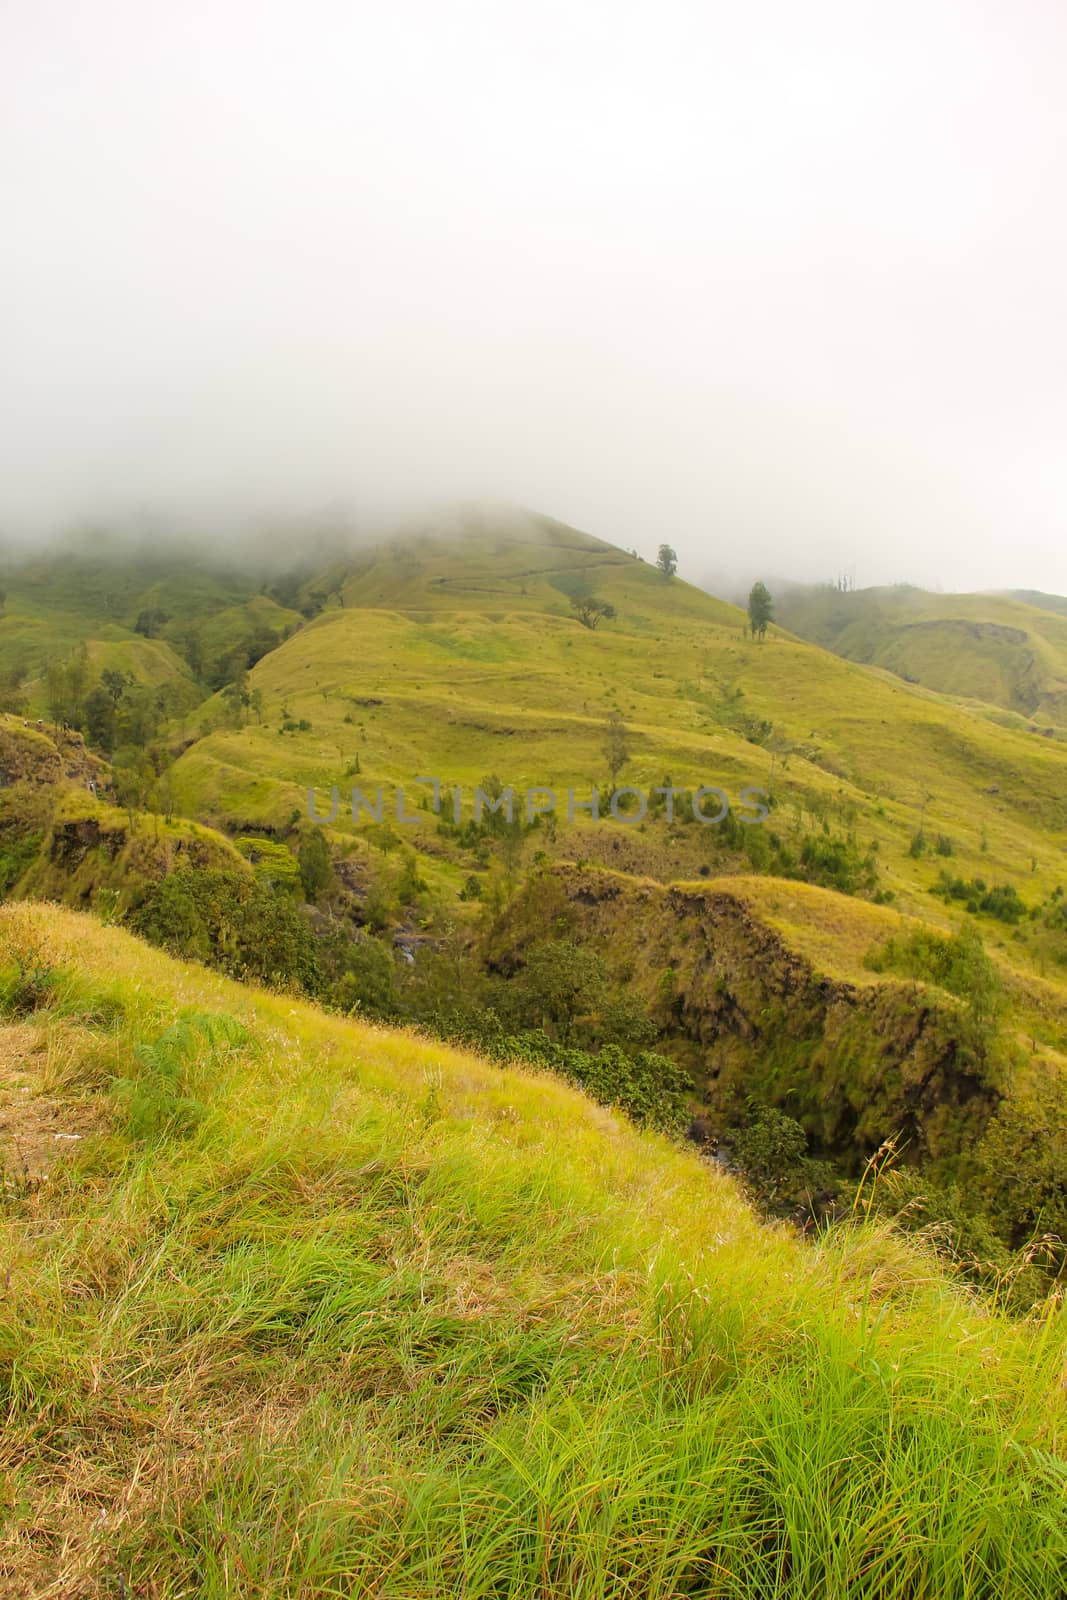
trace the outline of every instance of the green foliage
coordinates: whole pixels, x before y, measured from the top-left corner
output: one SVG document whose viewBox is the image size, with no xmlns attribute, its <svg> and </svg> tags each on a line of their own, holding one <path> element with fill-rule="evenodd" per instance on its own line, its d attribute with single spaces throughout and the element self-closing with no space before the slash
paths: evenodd
<svg viewBox="0 0 1067 1600">
<path fill-rule="evenodd" d="M 50 657 L 45 670 L 46 700 L 49 716 L 55 725 L 66 724 L 80 726 L 84 712 L 89 670 L 88 653 L 84 642 L 79 642 L 64 660 L 57 655 Z"/>
<path fill-rule="evenodd" d="M 661 1030 L 649 1014 L 639 996 L 630 991 L 615 991 L 601 1004 L 596 1022 L 596 1036 L 604 1043 L 627 1048 L 651 1046 L 657 1039 Z"/>
<path fill-rule="evenodd" d="M 560 1040 L 569 1041 L 579 1021 L 596 1010 L 609 984 L 610 974 L 605 961 L 592 949 L 566 940 L 550 939 L 533 945 L 520 972 L 512 979 L 512 987 L 520 996 L 523 1009 Z"/>
<path fill-rule="evenodd" d="M 240 835 L 234 841 L 235 847 L 249 862 L 256 877 L 277 888 L 293 892 L 301 885 L 303 875 L 301 866 L 285 842 L 258 835 Z"/>
<path fill-rule="evenodd" d="M 200 1076 L 210 1081 L 213 1067 L 217 1070 L 219 1053 L 247 1043 L 247 1033 L 234 1019 L 218 1014 L 187 1013 L 154 1040 L 137 1042 L 133 1053 L 134 1074 L 113 1080 L 112 1091 L 127 1118 L 126 1133 L 131 1140 L 153 1142 L 190 1135 L 208 1113 L 205 1103 L 191 1092 L 190 1067 L 195 1058 L 210 1054 L 210 1063 L 199 1062 Z"/>
<path fill-rule="evenodd" d="M 329 847 L 321 828 L 315 827 L 305 832 L 301 838 L 297 855 L 300 880 L 308 901 L 317 902 L 331 892 L 334 886 L 334 874 Z"/>
<path fill-rule="evenodd" d="M 731 1133 L 734 1161 L 748 1180 L 763 1204 L 772 1205 L 787 1191 L 795 1187 L 802 1173 L 809 1141 L 801 1124 L 775 1107 L 750 1105 L 750 1121 Z"/>
<path fill-rule="evenodd" d="M 1060 1080 L 1044 1075 L 1000 1103 L 976 1151 L 976 1197 L 997 1230 L 1015 1249 L 1028 1250 L 1034 1261 L 1044 1257 L 1061 1276 L 1067 1269 L 1067 1115 Z"/>
<path fill-rule="evenodd" d="M 982 1209 L 980 1194 L 969 1194 L 957 1184 L 941 1184 L 912 1167 L 896 1167 L 880 1172 L 877 1182 L 862 1191 L 866 1211 L 890 1219 L 898 1232 L 919 1237 L 938 1258 L 966 1280 L 982 1289 L 1014 1314 L 1024 1314 L 1047 1295 L 1048 1279 L 1033 1263 L 1051 1264 L 1048 1253 L 1013 1250 L 1003 1241 L 987 1211 Z"/>
<path fill-rule="evenodd" d="M 0 967 L 0 1015 L 17 1020 L 48 1006 L 54 998 L 57 983 L 61 975 L 54 967 L 39 944 L 32 941 L 12 942 L 8 958 Z"/>
<path fill-rule="evenodd" d="M 152 763 L 144 752 L 135 745 L 126 745 L 115 753 L 112 768 L 112 783 L 116 799 L 119 805 L 126 809 L 131 829 L 135 813 L 147 805 L 154 792 L 156 776 Z"/>
<path fill-rule="evenodd" d="M 617 614 L 615 605 L 594 595 L 591 594 L 572 598 L 572 607 L 582 625 L 589 630 L 596 630 L 601 620 L 613 620 Z"/>
<path fill-rule="evenodd" d="M 42 831 L 28 831 L 17 836 L 0 833 L 0 897 L 7 895 L 38 855 L 44 836 Z"/>
<path fill-rule="evenodd" d="M 254 881 L 226 870 L 181 868 L 150 888 L 131 920 L 131 926 L 144 937 L 178 955 L 209 961 L 232 975 L 279 986 L 293 985 L 315 995 L 322 989 L 322 972 L 314 936 L 289 895 L 276 892 L 266 881 Z"/>
<path fill-rule="evenodd" d="M 147 638 L 156 638 L 165 624 L 170 620 L 168 613 L 156 607 L 151 607 L 143 610 L 139 613 L 134 624 L 134 631 Z"/>
<path fill-rule="evenodd" d="M 609 774 L 611 788 L 614 792 L 619 774 L 630 759 L 630 753 L 626 726 L 620 711 L 616 708 L 610 712 L 605 725 L 602 748 Z"/>
<path fill-rule="evenodd" d="M 435 1014 L 425 1022 L 437 1035 L 482 1052 L 497 1062 L 517 1061 L 549 1070 L 580 1086 L 601 1103 L 618 1108 L 638 1124 L 679 1134 L 689 1122 L 689 1098 L 694 1087 L 691 1076 L 670 1058 L 657 1052 L 610 1043 L 593 1052 L 549 1037 L 542 1028 L 510 1032 L 493 1009 L 470 1005 Z"/>
<path fill-rule="evenodd" d="M 398 902 L 402 906 L 413 906 L 427 890 L 428 885 L 419 873 L 418 858 L 413 850 L 407 850 L 404 854 L 403 864 L 397 881 L 396 892 Z"/>
<path fill-rule="evenodd" d="M 802 877 L 805 881 L 836 890 L 841 893 L 853 895 L 863 891 L 873 891 L 877 883 L 877 870 L 874 854 L 869 851 L 863 855 L 854 839 L 814 834 L 805 837 L 800 854 L 800 870 L 785 874 Z M 752 826 L 749 831 L 754 833 L 760 830 Z"/>
<path fill-rule="evenodd" d="M 90 692 L 85 701 L 85 729 L 89 742 L 106 754 L 110 754 L 115 745 L 117 720 L 115 702 L 102 684 L 97 684 Z"/>
<path fill-rule="evenodd" d="M 365 936 L 357 941 L 344 940 L 341 950 L 334 955 L 340 969 L 326 992 L 327 1003 L 347 1013 L 357 1011 L 377 1020 L 388 1021 L 396 1019 L 400 1011 L 400 998 L 397 986 L 395 961 L 390 951 L 376 938 Z"/>
<path fill-rule="evenodd" d="M 771 595 L 761 580 L 753 584 L 749 595 L 748 604 L 749 624 L 753 638 L 763 639 L 768 625 L 773 618 L 773 604 Z"/>
<path fill-rule="evenodd" d="M 665 579 L 671 578 L 677 572 L 677 553 L 668 543 L 664 543 L 659 546 L 656 565 Z"/>
<path fill-rule="evenodd" d="M 997 1027 L 1007 1005 L 1003 985 L 986 951 L 979 932 L 971 924 L 965 924 L 957 933 L 947 938 L 926 927 L 892 939 L 868 952 L 864 963 L 873 971 L 890 971 L 936 984 L 959 998 L 966 1007 L 964 1041 L 979 1059 L 986 1059 L 995 1043 Z"/>
<path fill-rule="evenodd" d="M 991 887 L 981 878 L 966 880 L 951 876 L 942 869 L 937 884 L 931 889 L 932 893 L 947 901 L 962 901 L 971 913 L 984 913 L 1013 926 L 1021 922 L 1027 913 L 1027 906 L 1012 884 L 996 884 Z"/>
</svg>

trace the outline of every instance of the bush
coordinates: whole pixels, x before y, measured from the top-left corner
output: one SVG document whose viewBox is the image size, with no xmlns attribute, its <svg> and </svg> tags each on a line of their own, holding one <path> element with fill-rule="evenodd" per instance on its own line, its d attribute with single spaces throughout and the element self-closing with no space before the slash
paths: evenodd
<svg viewBox="0 0 1067 1600">
<path fill-rule="evenodd" d="M 326 840 L 320 828 L 316 827 L 302 835 L 298 849 L 297 858 L 299 877 L 306 898 L 312 902 L 316 902 L 332 889 L 334 878 L 331 856 Z"/>
<path fill-rule="evenodd" d="M 397 990 L 395 965 L 392 955 L 376 938 L 365 937 L 357 941 L 345 943 L 341 957 L 343 970 L 327 991 L 326 998 L 329 1004 L 345 1012 L 358 1011 L 376 1019 L 394 1020 L 399 1012 L 399 998 Z"/>
<path fill-rule="evenodd" d="M 234 976 L 277 985 L 295 985 L 313 995 L 321 992 L 322 974 L 314 937 L 307 923 L 288 896 L 277 892 L 266 881 L 253 881 L 232 870 L 182 868 L 152 887 L 130 921 L 134 932 L 180 956 L 208 961 Z"/>
<path fill-rule="evenodd" d="M 300 872 L 297 862 L 287 845 L 278 841 L 257 835 L 241 835 L 235 841 L 235 847 L 250 863 L 256 876 L 279 888 L 295 892 L 300 882 Z"/>
<path fill-rule="evenodd" d="M 805 881 L 843 893 L 853 895 L 865 890 L 873 891 L 878 883 L 874 852 L 862 857 L 855 840 L 814 834 L 805 838 L 801 849 L 799 874 Z"/>
<path fill-rule="evenodd" d="M 800 1175 L 808 1144 L 803 1127 L 794 1119 L 774 1107 L 756 1108 L 752 1106 L 752 1121 L 732 1134 L 734 1161 L 753 1187 L 761 1202 L 772 1204 L 779 1199 L 784 1191 L 793 1187 Z"/>
</svg>

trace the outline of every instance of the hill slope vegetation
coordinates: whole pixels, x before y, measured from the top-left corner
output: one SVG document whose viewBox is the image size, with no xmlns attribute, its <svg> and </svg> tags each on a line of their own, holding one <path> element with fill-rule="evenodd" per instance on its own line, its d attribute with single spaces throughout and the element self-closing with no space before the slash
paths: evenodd
<svg viewBox="0 0 1067 1600">
<path fill-rule="evenodd" d="M 116 929 L 60 909 L 15 906 L 1 912 L 5 1132 L 23 1157 L 5 1170 L 1 1224 L 8 1268 L 0 1359 L 6 1419 L 2 1451 L 7 1517 L 0 1558 L 8 1592 L 283 1597 L 367 1592 L 387 1596 L 730 1597 L 1059 1595 L 1066 1561 L 1062 1311 L 1019 1325 L 969 1298 L 908 1246 L 862 1223 L 816 1247 L 757 1223 L 728 1179 L 654 1135 L 639 1133 L 558 1081 L 323 1013 L 172 961 Z"/>
</svg>

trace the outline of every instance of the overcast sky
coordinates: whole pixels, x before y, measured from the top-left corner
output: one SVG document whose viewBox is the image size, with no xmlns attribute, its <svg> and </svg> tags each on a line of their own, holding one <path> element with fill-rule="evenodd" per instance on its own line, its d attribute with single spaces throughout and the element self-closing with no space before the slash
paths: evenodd
<svg viewBox="0 0 1067 1600">
<path fill-rule="evenodd" d="M 217 520 L 348 502 L 377 515 L 479 498 L 529 505 L 648 554 L 665 538 L 678 548 L 683 574 L 830 576 L 852 565 L 861 584 L 905 579 L 950 587 L 1033 586 L 1067 592 L 1067 11 L 1065 0 L 527 0 L 0 0 L 0 412 L 0 526 L 10 535 L 78 518 L 156 510 Z"/>
</svg>

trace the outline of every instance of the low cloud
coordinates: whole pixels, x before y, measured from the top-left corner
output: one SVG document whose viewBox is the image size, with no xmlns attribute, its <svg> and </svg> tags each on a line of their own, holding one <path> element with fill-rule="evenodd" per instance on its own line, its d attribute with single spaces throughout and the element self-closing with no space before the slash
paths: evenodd
<svg viewBox="0 0 1067 1600">
<path fill-rule="evenodd" d="M 647 555 L 665 538 L 678 548 L 683 575 L 735 587 L 757 572 L 823 579 L 851 567 L 860 583 L 906 580 L 957 588 L 1005 585 L 1067 590 L 1067 494 L 1060 457 L 1067 426 L 1067 211 L 1066 12 L 1034 0 L 976 11 L 963 1 L 744 7 L 682 3 L 514 8 L 401 0 L 387 7 L 220 0 L 208 9 L 39 0 L 6 8 L 0 57 L 0 132 L 7 199 L 0 297 L 6 324 L 0 373 L 0 531 L 11 541 L 87 523 L 235 530 L 333 518 L 375 527 L 461 501 L 528 505 Z"/>
</svg>

